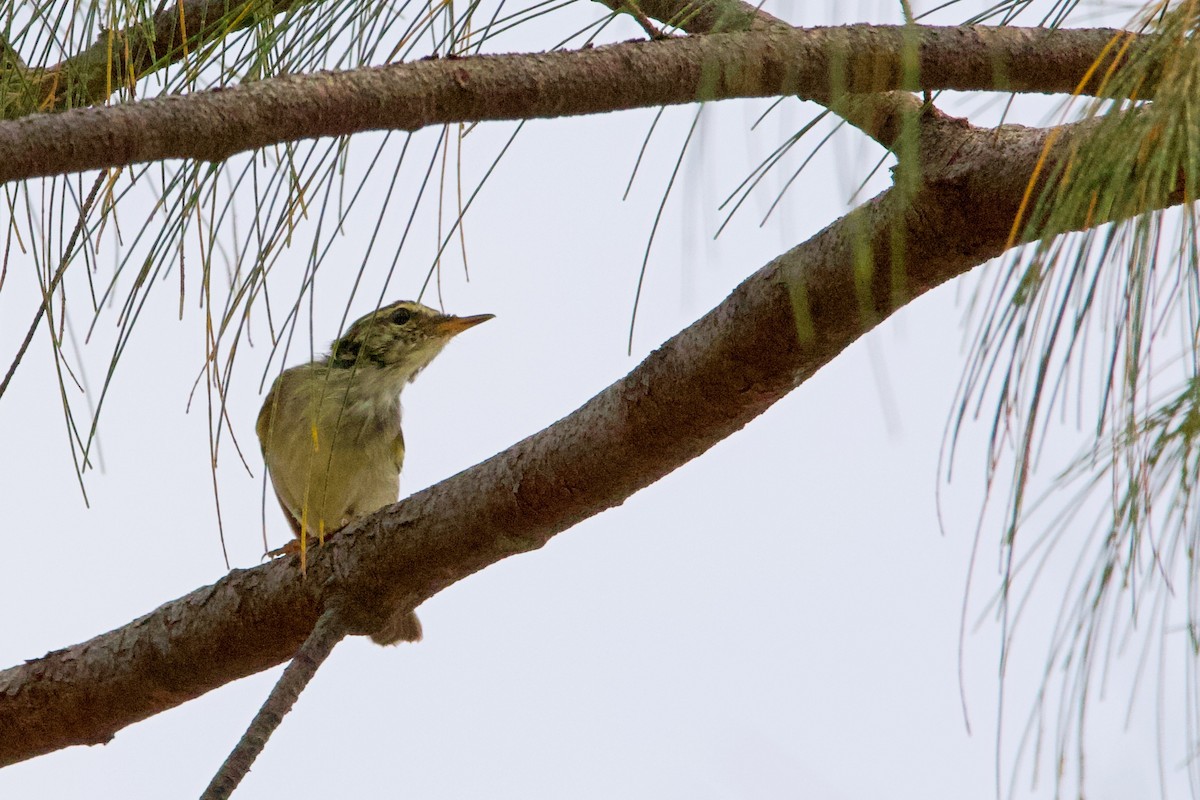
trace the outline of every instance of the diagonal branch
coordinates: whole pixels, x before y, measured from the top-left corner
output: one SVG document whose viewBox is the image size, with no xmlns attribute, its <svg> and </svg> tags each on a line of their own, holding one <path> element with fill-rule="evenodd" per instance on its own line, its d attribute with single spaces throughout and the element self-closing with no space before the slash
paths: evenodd
<svg viewBox="0 0 1200 800">
<path fill-rule="evenodd" d="M 0 737 L 0 767 L 72 744 L 107 742 L 120 728 L 289 658 L 313 628 L 327 596 L 344 598 L 349 608 L 409 609 L 456 582 L 508 556 L 538 548 L 556 534 L 628 498 L 744 426 L 902 305 L 1003 251 L 1031 176 L 1054 173 L 1036 165 L 1054 164 L 1096 128 L 1081 122 L 1049 132 L 1012 126 L 986 132 L 963 124 L 922 131 L 920 182 L 911 192 L 887 191 L 751 275 L 711 312 L 661 346 L 630 373 L 570 415 L 501 453 L 360 522 L 317 552 L 302 580 L 295 558 L 237 571 L 110 633 L 0 672 L 0 730 L 14 733 Z M 1184 200 L 1181 193 L 1148 201 L 1143 211 Z M 350 632 L 369 632 L 369 621 L 346 619 Z M 1103 220 L 1079 218 L 1078 228 Z"/>
<path fill-rule="evenodd" d="M 11 84 L 4 116 L 12 118 L 39 111 L 56 111 L 101 103 L 122 87 L 130 86 L 142 77 L 177 62 L 201 47 L 300 4 L 307 0 L 247 0 L 240 2 L 225 0 L 169 0 L 150 18 L 120 30 L 103 30 L 92 45 L 53 66 L 37 68 L 14 62 L 9 69 L 21 73 L 19 97 L 13 95 Z"/>
<path fill-rule="evenodd" d="M 335 609 L 327 609 L 321 614 L 313 630 L 286 668 L 245 733 L 218 770 L 200 800 L 222 800 L 229 797 L 243 779 L 271 736 L 333 649 L 347 635 Z"/>
<path fill-rule="evenodd" d="M 302 139 L 385 129 L 413 130 L 444 123 L 557 117 L 721 99 L 789 94 L 831 105 L 843 96 L 894 90 L 941 89 L 1072 92 L 1114 36 L 1130 35 L 1107 29 L 1063 31 L 1011 28 L 913 28 L 862 25 L 819 29 L 778 29 L 630 43 L 563 53 L 470 57 L 266 80 L 231 89 L 159 98 L 109 108 L 89 108 L 0 122 L 0 182 L 174 158 L 222 160 L 240 152 Z M 912 70 L 905 58 L 918 36 L 918 66 Z M 1149 42 L 1144 36 L 1126 51 L 1129 57 Z"/>
</svg>

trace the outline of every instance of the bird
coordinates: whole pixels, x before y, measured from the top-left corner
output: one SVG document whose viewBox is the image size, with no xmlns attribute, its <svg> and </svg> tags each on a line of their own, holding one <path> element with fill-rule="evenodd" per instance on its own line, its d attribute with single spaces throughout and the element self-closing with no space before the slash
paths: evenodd
<svg viewBox="0 0 1200 800">
<path fill-rule="evenodd" d="M 296 539 L 269 555 L 300 552 L 303 571 L 307 548 L 314 534 L 320 542 L 358 518 L 398 501 L 399 477 L 405 454 L 400 401 L 401 390 L 425 369 L 455 335 L 495 317 L 491 313 L 462 317 L 445 314 L 414 301 L 403 300 L 381 307 L 355 321 L 333 342 L 327 355 L 283 371 L 274 381 L 258 415 L 256 428 L 266 468 L 279 503 Z M 420 641 L 423 630 L 414 612 L 396 615 L 371 638 L 379 644 Z"/>
</svg>

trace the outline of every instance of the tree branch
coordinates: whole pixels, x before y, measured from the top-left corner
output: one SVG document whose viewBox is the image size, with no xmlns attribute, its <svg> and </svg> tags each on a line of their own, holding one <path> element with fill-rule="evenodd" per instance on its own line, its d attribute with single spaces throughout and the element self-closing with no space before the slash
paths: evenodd
<svg viewBox="0 0 1200 800">
<path fill-rule="evenodd" d="M 698 2 L 691 0 L 639 0 L 638 7 L 644 14 L 665 24 L 695 34 L 723 33 L 739 31 L 760 31 L 778 28 L 792 28 L 788 23 L 751 4 L 737 0 L 705 0 Z M 614 11 L 622 12 L 626 10 L 621 0 L 596 0 Z"/>
<path fill-rule="evenodd" d="M 702 3 L 685 0 L 652 0 L 649 14 L 664 24 L 676 26 L 692 34 L 705 34 L 740 31 L 797 30 L 784 21 L 742 0 L 706 0 Z M 905 118 L 915 118 L 921 109 L 921 102 L 907 92 L 893 92 L 853 95 L 842 92 L 829 107 L 837 114 L 889 150 L 893 149 L 900 135 Z M 628 11 L 626 0 L 596 0 L 614 11 Z"/>
<path fill-rule="evenodd" d="M 18 65 L 21 73 L 20 91 L 14 93 L 11 85 L 3 115 L 12 118 L 36 112 L 58 111 L 101 103 L 118 90 L 157 70 L 177 62 L 204 45 L 300 4 L 305 0 L 249 0 L 232 4 L 227 0 L 170 0 L 151 18 L 118 31 L 104 29 L 91 46 L 53 66 L 40 68 Z"/>
<path fill-rule="evenodd" d="M 271 736 L 333 649 L 346 636 L 346 630 L 339 618 L 336 609 L 328 608 L 321 614 L 313 630 L 282 674 L 248 728 L 219 769 L 202 795 L 200 800 L 222 800 L 229 797 L 243 779 Z"/>
<path fill-rule="evenodd" d="M 1133 35 L 1108 29 L 1052 31 L 1016 28 L 916 28 L 860 25 L 840 28 L 767 30 L 624 44 L 564 53 L 477 57 L 422 62 L 328 74 L 274 78 L 231 89 L 159 98 L 113 107 L 79 109 L 52 116 L 34 115 L 0 123 L 0 182 L 174 158 L 221 160 L 240 152 L 301 139 L 383 129 L 416 130 L 429 125 L 468 121 L 548 118 L 721 99 L 791 94 L 831 105 L 842 96 L 895 90 L 940 89 L 1073 92 L 1112 37 Z M 918 56 L 916 70 L 905 67 L 915 38 Z M 1143 37 L 1125 51 L 1128 58 L 1147 44 Z"/>
<path fill-rule="evenodd" d="M 634 370 L 567 417 L 484 462 L 353 525 L 314 554 L 303 579 L 295 557 L 232 573 L 119 629 L 0 673 L 0 731 L 0 766 L 69 745 L 106 742 L 122 727 L 290 658 L 317 622 L 318 611 L 332 593 L 350 608 L 411 609 L 435 593 L 507 556 L 538 548 L 557 533 L 628 498 L 748 423 L 900 306 L 1003 251 L 1031 177 L 1054 174 L 1053 166 L 1096 127 L 1082 122 L 1049 131 L 1011 126 L 984 131 L 946 117 L 946 124 L 922 129 L 916 151 L 921 156 L 918 185 L 887 191 L 751 275 L 720 305 L 651 354 Z M 1182 201 L 1182 194 L 1151 199 L 1145 211 Z M 370 618 L 346 621 L 353 633 L 370 632 Z M 1104 221 L 1080 216 L 1078 228 Z"/>
</svg>

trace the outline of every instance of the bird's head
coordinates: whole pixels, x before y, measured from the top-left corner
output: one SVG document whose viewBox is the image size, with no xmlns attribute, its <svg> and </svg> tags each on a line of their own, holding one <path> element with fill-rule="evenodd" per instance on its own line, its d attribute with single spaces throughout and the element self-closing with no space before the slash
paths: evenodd
<svg viewBox="0 0 1200 800">
<path fill-rule="evenodd" d="M 335 368 L 353 368 L 359 370 L 383 370 L 400 383 L 410 381 L 438 355 L 449 340 L 462 331 L 493 318 L 491 314 L 460 317 L 444 314 L 414 301 L 398 301 L 383 307 L 358 319 L 333 344 L 328 364 Z"/>
</svg>

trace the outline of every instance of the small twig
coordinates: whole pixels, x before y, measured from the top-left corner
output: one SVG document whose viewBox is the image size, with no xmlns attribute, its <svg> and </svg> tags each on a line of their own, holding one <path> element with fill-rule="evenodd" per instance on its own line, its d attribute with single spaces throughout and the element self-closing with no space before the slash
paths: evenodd
<svg viewBox="0 0 1200 800">
<path fill-rule="evenodd" d="M 329 608 L 322 613 L 313 630 L 287 666 L 266 700 L 237 744 L 221 766 L 202 795 L 200 800 L 222 800 L 229 797 L 245 776 L 270 737 L 291 709 L 300 694 L 315 675 L 317 670 L 334 648 L 346 635 L 346 628 L 335 608 Z"/>
<path fill-rule="evenodd" d="M 630 14 L 653 40 L 659 40 L 667 38 L 666 34 L 656 26 L 644 12 L 640 9 L 635 0 L 621 0 L 621 4 L 626 12 Z"/>
</svg>

